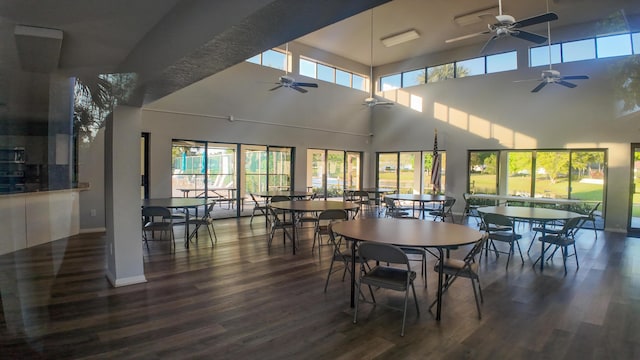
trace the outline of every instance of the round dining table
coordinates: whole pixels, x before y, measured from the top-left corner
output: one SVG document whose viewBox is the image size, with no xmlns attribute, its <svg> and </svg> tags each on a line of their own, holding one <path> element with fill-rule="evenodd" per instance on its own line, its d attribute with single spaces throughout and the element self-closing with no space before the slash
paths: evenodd
<svg viewBox="0 0 640 360">
<path fill-rule="evenodd" d="M 252 192 L 253 195 L 262 197 L 267 199 L 276 196 L 283 196 L 288 197 L 292 199 L 301 199 L 305 198 L 310 197 L 314 194 L 313 192 L 301 191 L 277 190 L 269 190 L 271 191 Z"/>
<path fill-rule="evenodd" d="M 415 213 L 415 203 L 420 203 L 420 210 L 423 220 L 425 217 L 425 204 L 433 202 L 443 203 L 447 200 L 454 198 L 449 196 L 444 195 L 426 194 L 388 194 L 384 197 L 400 201 L 409 201 L 413 202 L 413 210 Z"/>
<path fill-rule="evenodd" d="M 335 223 L 332 228 L 334 232 L 352 241 L 352 259 L 356 259 L 356 252 L 357 242 L 368 241 L 390 244 L 403 247 L 415 247 L 436 249 L 438 253 L 438 279 L 436 320 L 440 322 L 443 279 L 443 268 L 444 250 L 475 243 L 482 238 L 483 233 L 479 231 L 463 225 L 443 222 L 434 222 L 415 219 L 387 218 L 366 218 Z M 351 261 L 351 295 L 350 302 L 352 308 L 355 303 L 355 272 L 356 266 L 354 261 Z"/>
<path fill-rule="evenodd" d="M 480 207 L 476 210 L 480 213 L 489 213 L 502 215 L 515 220 L 531 220 L 540 222 L 542 226 L 541 237 L 546 235 L 545 229 L 548 222 L 553 221 L 566 221 L 572 218 L 580 217 L 584 217 L 584 215 L 579 213 L 563 210 L 546 208 L 514 206 L 488 206 L 486 207 Z M 541 259 L 544 259 L 544 254 L 545 250 L 544 243 L 541 242 Z M 540 270 L 544 271 L 544 261 L 540 261 Z"/>
<path fill-rule="evenodd" d="M 360 205 L 356 203 L 348 201 L 323 201 L 285 201 L 273 202 L 268 205 L 272 208 L 291 212 L 292 219 L 296 219 L 298 214 L 308 212 L 319 212 L 327 210 L 336 210 L 355 211 L 359 209 Z M 296 250 L 297 236 L 297 232 L 294 228 L 293 235 L 293 253 L 295 256 Z"/>
</svg>

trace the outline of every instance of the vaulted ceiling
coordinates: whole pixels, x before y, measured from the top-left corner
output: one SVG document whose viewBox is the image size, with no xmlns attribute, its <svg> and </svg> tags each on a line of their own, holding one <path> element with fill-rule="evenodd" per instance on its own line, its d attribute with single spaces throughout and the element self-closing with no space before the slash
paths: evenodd
<svg viewBox="0 0 640 360">
<path fill-rule="evenodd" d="M 5 0 L 0 3 L 0 104 L 7 104 L 18 99 L 33 96 L 35 84 L 49 75 L 22 70 L 25 60 L 18 57 L 15 30 L 16 25 L 61 30 L 62 36 L 58 65 L 52 72 L 72 76 L 94 76 L 99 73 L 120 72 L 137 73 L 140 83 L 135 103 L 139 105 L 159 98 L 236 64 L 262 51 L 295 39 L 303 43 L 367 65 L 370 61 L 370 8 L 374 8 L 374 66 L 386 64 L 428 53 L 439 52 L 461 46 L 477 45 L 479 49 L 488 38 L 483 36 L 448 44 L 444 40 L 487 29 L 485 20 L 462 27 L 453 18 L 483 9 L 496 13 L 497 0 L 349 0 L 300 1 L 296 0 L 194 0 L 190 1 L 168 0 L 75 0 Z M 557 27 L 605 19 L 612 14 L 622 14 L 628 28 L 637 30 L 637 16 L 640 12 L 640 5 L 634 0 L 549 0 L 549 8 L 560 16 L 553 26 Z M 544 0 L 527 1 L 504 0 L 503 12 L 519 19 L 545 13 L 547 4 Z M 382 47 L 379 38 L 413 28 L 421 35 L 419 39 L 389 48 Z M 31 60 L 50 60 L 51 52 L 30 53 Z M 539 25 L 526 29 L 544 34 L 546 26 Z M 36 49 L 44 49 L 35 41 Z"/>
</svg>

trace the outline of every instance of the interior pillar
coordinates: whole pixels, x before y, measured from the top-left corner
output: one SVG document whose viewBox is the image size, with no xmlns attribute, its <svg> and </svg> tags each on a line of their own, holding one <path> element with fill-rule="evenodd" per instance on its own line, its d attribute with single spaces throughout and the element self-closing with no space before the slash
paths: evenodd
<svg viewBox="0 0 640 360">
<path fill-rule="evenodd" d="M 122 286 L 145 282 L 141 237 L 140 180 L 140 156 L 141 112 L 140 108 L 125 106 L 119 106 L 114 109 L 113 115 L 107 117 L 105 136 L 105 212 L 107 255 L 107 277 L 114 287 Z"/>
</svg>

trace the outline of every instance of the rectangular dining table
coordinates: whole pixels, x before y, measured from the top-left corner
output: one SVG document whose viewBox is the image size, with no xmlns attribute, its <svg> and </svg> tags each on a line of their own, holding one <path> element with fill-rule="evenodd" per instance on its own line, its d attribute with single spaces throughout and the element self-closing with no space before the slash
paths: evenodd
<svg viewBox="0 0 640 360">
<path fill-rule="evenodd" d="M 416 219 L 384 218 L 366 218 L 335 223 L 332 228 L 334 232 L 352 241 L 351 247 L 352 259 L 356 259 L 356 253 L 357 243 L 363 241 L 370 241 L 389 244 L 404 247 L 415 247 L 436 249 L 438 253 L 438 279 L 436 320 L 440 321 L 441 315 L 443 276 L 443 268 L 444 250 L 475 243 L 482 238 L 483 233 L 479 231 L 463 225 L 443 222 L 435 222 Z M 351 261 L 351 284 L 350 305 L 354 308 L 355 298 L 355 261 Z"/>
</svg>

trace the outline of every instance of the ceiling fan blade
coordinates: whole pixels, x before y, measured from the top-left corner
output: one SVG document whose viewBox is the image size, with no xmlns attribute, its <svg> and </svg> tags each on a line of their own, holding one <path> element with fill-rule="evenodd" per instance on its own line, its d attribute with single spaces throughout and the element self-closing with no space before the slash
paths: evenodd
<svg viewBox="0 0 640 360">
<path fill-rule="evenodd" d="M 277 89 L 283 86 L 281 83 L 280 85 L 278 85 L 268 90 L 271 91 L 272 91 Z"/>
<path fill-rule="evenodd" d="M 291 88 L 301 93 L 307 93 L 308 91 L 302 88 L 295 85 L 292 85 Z"/>
<path fill-rule="evenodd" d="M 556 82 L 556 83 L 564 86 L 570 88 L 574 88 L 578 85 L 576 85 L 572 83 L 567 82 L 563 80 L 560 80 Z"/>
<path fill-rule="evenodd" d="M 296 86 L 301 87 L 299 86 L 305 87 L 309 87 L 318 88 L 318 85 L 315 83 L 309 83 L 295 82 L 291 85 L 294 86 Z"/>
<path fill-rule="evenodd" d="M 580 80 L 589 79 L 589 76 L 585 75 L 576 75 L 572 76 L 564 76 L 563 75 L 562 80 Z"/>
<path fill-rule="evenodd" d="M 552 12 L 551 12 L 516 21 L 513 25 L 513 28 L 520 28 L 524 27 L 538 24 L 551 21 L 558 20 L 558 15 Z"/>
<path fill-rule="evenodd" d="M 491 32 L 489 31 L 482 31 L 484 32 L 480 32 L 466 35 L 450 39 L 446 40 L 445 39 L 445 43 L 450 43 L 467 39 L 475 37 L 482 35 L 488 34 Z"/>
<path fill-rule="evenodd" d="M 516 30 L 512 32 L 511 31 L 511 35 L 518 38 L 539 44 L 541 44 L 547 41 L 547 37 L 536 34 L 521 30 Z"/>
<path fill-rule="evenodd" d="M 542 82 L 532 90 L 530 91 L 534 93 L 535 93 L 539 91 L 548 84 L 546 83 L 548 82 L 544 81 Z"/>
<path fill-rule="evenodd" d="M 496 35 L 494 35 L 487 41 L 481 50 L 480 53 L 483 54 L 486 52 L 493 46 L 494 40 L 495 40 L 499 37 Z"/>
</svg>

